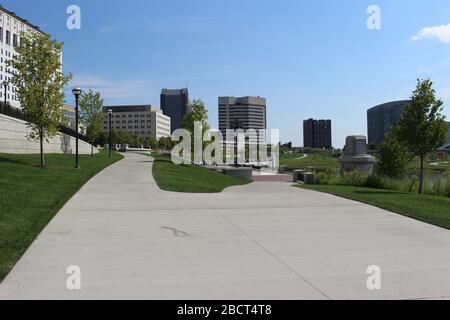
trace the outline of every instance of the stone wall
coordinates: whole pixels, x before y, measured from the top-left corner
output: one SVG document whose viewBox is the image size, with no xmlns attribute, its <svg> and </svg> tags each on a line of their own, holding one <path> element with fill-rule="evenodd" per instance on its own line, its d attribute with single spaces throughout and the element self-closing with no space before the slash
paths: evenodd
<svg viewBox="0 0 450 320">
<path fill-rule="evenodd" d="M 0 153 L 21 154 L 32 154 L 40 152 L 40 148 L 39 141 L 28 141 L 26 137 L 30 131 L 24 121 L 13 118 L 0 114 Z M 71 154 L 75 153 L 75 138 L 59 133 L 48 141 L 44 143 L 44 152 L 47 153 Z M 91 154 L 91 145 L 83 141 L 79 140 L 79 154 Z M 97 148 L 94 148 L 94 153 L 98 153 Z"/>
</svg>

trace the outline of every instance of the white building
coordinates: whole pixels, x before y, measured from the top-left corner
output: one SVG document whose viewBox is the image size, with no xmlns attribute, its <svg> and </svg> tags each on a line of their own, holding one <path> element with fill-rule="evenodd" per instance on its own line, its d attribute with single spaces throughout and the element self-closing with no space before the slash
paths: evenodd
<svg viewBox="0 0 450 320">
<path fill-rule="evenodd" d="M 108 111 L 112 109 L 112 130 L 128 133 L 131 133 L 144 138 L 152 138 L 158 140 L 163 137 L 171 137 L 171 118 L 163 114 L 163 113 L 160 109 L 154 108 L 150 105 L 135 105 L 131 106 L 107 106 L 103 108 L 104 118 L 104 125 L 103 130 L 107 135 L 109 132 L 109 118 Z"/>
<path fill-rule="evenodd" d="M 3 104 L 5 97 L 4 98 L 5 90 L 3 83 L 5 80 L 9 82 L 14 71 L 6 66 L 6 61 L 12 59 L 16 53 L 14 46 L 20 43 L 20 33 L 23 32 L 29 33 L 34 32 L 42 32 L 38 27 L 33 25 L 26 20 L 18 16 L 13 12 L 6 9 L 0 5 L 0 65 L 1 101 Z M 17 96 L 15 86 L 9 85 L 7 89 L 6 96 L 7 102 L 12 106 L 18 108 L 21 106 Z"/>
</svg>

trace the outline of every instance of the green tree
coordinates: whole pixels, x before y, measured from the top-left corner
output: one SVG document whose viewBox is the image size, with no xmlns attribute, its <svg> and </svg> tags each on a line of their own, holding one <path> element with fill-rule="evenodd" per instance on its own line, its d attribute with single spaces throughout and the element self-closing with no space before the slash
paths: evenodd
<svg viewBox="0 0 450 320">
<path fill-rule="evenodd" d="M 203 129 L 203 133 L 210 129 L 208 122 L 208 111 L 205 105 L 201 99 L 191 101 L 189 104 L 187 114 L 184 118 L 182 122 L 182 128 L 189 130 L 192 134 L 194 131 L 194 126 L 195 122 L 201 122 Z"/>
<path fill-rule="evenodd" d="M 161 137 L 158 142 L 160 151 L 161 150 L 168 151 L 173 148 L 173 143 L 171 139 L 171 137 Z"/>
<path fill-rule="evenodd" d="M 103 100 L 99 92 L 94 93 L 91 89 L 88 92 L 84 93 L 81 97 L 79 105 L 81 110 L 81 123 L 85 130 L 87 136 L 91 142 L 91 157 L 93 157 L 94 142 L 98 138 L 102 131 L 104 119 L 104 116 L 102 111 L 103 105 Z"/>
<path fill-rule="evenodd" d="M 158 146 L 158 141 L 156 139 L 152 138 L 148 138 L 147 144 L 151 147 L 152 151 L 153 150 L 157 149 L 159 145 Z"/>
<path fill-rule="evenodd" d="M 405 146 L 400 143 L 397 138 L 395 134 L 390 134 L 383 143 L 378 146 L 379 158 L 376 167 L 379 173 L 386 176 L 394 178 L 400 178 L 405 176 L 412 161 L 412 157 Z"/>
<path fill-rule="evenodd" d="M 192 153 L 194 150 L 195 141 L 194 136 L 195 122 L 200 122 L 202 125 L 202 141 L 205 134 L 210 128 L 208 121 L 208 111 L 205 105 L 201 99 L 191 101 L 189 104 L 187 114 L 184 118 L 182 122 L 182 128 L 187 129 L 191 134 Z M 203 149 L 210 143 L 203 141 Z"/>
<path fill-rule="evenodd" d="M 409 149 L 409 153 L 420 158 L 419 193 L 423 193 L 424 167 L 424 160 L 427 154 L 434 151 L 445 142 L 447 127 L 444 116 L 441 113 L 443 109 L 443 102 L 436 98 L 435 91 L 433 88 L 433 82 L 429 79 L 424 80 L 418 80 L 417 86 L 411 97 L 411 103 L 405 107 L 400 120 L 396 126 L 395 131 L 399 142 Z"/>
<path fill-rule="evenodd" d="M 44 141 L 56 135 L 63 116 L 62 109 L 64 101 L 64 96 L 63 89 L 67 84 L 71 77 L 63 75 L 61 61 L 61 52 L 63 45 L 55 40 L 50 39 L 50 35 L 36 32 L 28 33 L 21 32 L 20 36 L 21 38 L 20 45 L 16 45 L 15 49 L 17 53 L 12 59 L 7 61 L 7 65 L 15 69 L 11 81 L 13 85 L 17 88 L 16 94 L 26 114 L 27 120 L 27 124 L 30 129 L 29 140 L 40 140 L 40 158 L 41 166 L 45 167 L 44 151 L 43 147 Z"/>
</svg>

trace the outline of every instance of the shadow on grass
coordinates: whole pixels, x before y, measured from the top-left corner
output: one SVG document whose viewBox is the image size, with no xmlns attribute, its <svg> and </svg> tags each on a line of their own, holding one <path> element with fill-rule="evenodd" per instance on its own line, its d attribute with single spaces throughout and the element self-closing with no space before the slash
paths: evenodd
<svg viewBox="0 0 450 320">
<path fill-rule="evenodd" d="M 356 194 L 357 194 L 378 195 L 406 195 L 409 194 L 405 192 L 389 191 L 368 191 L 356 190 L 352 192 Z"/>
<path fill-rule="evenodd" d="M 0 157 L 0 163 L 18 164 L 23 165 L 30 165 L 30 163 L 24 161 L 11 159 L 4 158 Z"/>
</svg>

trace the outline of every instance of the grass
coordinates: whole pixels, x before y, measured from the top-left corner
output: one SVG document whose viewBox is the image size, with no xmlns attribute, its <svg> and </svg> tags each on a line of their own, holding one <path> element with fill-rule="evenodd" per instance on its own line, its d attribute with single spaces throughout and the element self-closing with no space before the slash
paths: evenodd
<svg viewBox="0 0 450 320">
<path fill-rule="evenodd" d="M 215 193 L 222 192 L 225 188 L 238 185 L 243 185 L 249 183 L 249 181 L 247 181 L 231 177 L 218 172 L 208 170 L 204 168 L 198 167 L 191 165 L 174 165 L 169 157 L 161 156 L 157 154 L 151 155 L 155 158 L 155 162 L 153 166 L 153 175 L 158 185 L 162 190 L 175 192 L 196 193 Z"/>
<path fill-rule="evenodd" d="M 74 169 L 74 156 L 66 155 L 46 155 L 47 169 L 38 168 L 39 160 L 39 155 L 20 155 L 0 154 L 0 281 L 2 281 L 31 244 L 55 215 L 72 196 L 89 180 L 101 170 L 123 157 L 116 153 L 112 158 L 108 158 L 108 153 L 103 151 L 92 158 L 84 155 L 80 156 L 81 170 Z"/>
<path fill-rule="evenodd" d="M 301 158 L 304 154 L 285 154 L 280 156 L 280 165 L 287 166 L 287 170 L 290 171 L 307 167 L 314 167 L 315 169 L 323 171 L 324 170 L 331 169 L 335 170 L 338 166 L 337 158 L 333 157 L 323 154 L 310 154 L 305 158 Z"/>
<path fill-rule="evenodd" d="M 443 173 L 450 172 L 450 160 L 426 160 L 424 164 L 425 171 L 434 172 L 439 172 Z M 416 159 L 414 162 L 414 166 L 418 171 L 420 167 L 420 161 Z"/>
<path fill-rule="evenodd" d="M 309 185 L 301 187 L 308 189 L 331 194 L 372 205 L 396 213 L 421 221 L 448 229 L 450 229 L 450 198 L 437 196 L 425 195 L 420 195 L 412 193 L 360 187 L 329 185 Z"/>
</svg>

